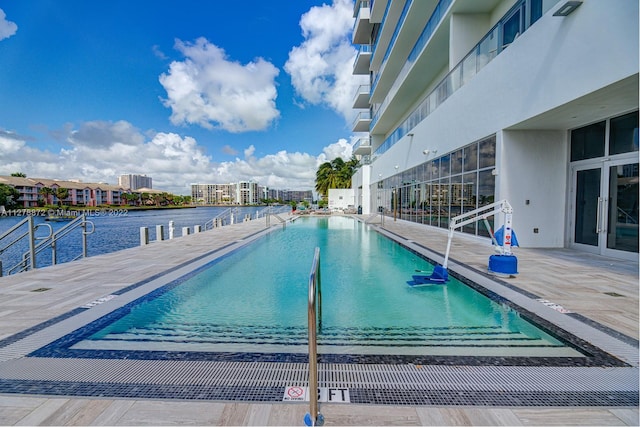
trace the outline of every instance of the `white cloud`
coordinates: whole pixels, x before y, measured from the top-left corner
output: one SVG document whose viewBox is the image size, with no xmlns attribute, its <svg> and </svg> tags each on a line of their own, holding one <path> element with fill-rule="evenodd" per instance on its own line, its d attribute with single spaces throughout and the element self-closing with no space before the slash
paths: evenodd
<svg viewBox="0 0 640 427">
<path fill-rule="evenodd" d="M 116 185 L 118 176 L 126 173 L 145 174 L 153 179 L 153 187 L 176 194 L 190 195 L 190 183 L 224 183 L 253 180 L 264 186 L 281 189 L 309 190 L 314 188 L 316 170 L 320 164 L 340 156 L 346 160 L 351 157 L 352 147 L 347 140 L 341 139 L 327 146 L 318 157 L 307 153 L 280 151 L 260 157 L 255 156 L 255 148 L 252 144 L 243 150 L 244 158 L 237 158 L 233 161 L 215 162 L 192 137 L 160 132 L 147 137 L 127 121 L 110 122 L 95 121 L 81 124 L 75 130 L 70 124 L 65 130 L 69 144 L 57 152 L 44 151 L 31 147 L 28 139 L 0 129 L 0 176 L 22 171 L 30 177 L 62 179 L 78 179 L 84 182 L 105 182 Z"/>
<path fill-rule="evenodd" d="M 134 146 L 139 144 L 144 140 L 144 136 L 135 128 L 129 123 L 123 120 L 114 123 L 105 121 L 96 121 L 86 122 L 82 124 L 79 130 L 73 131 L 68 139 L 73 145 L 87 146 L 91 148 L 102 148 L 110 147 L 116 144 Z"/>
<path fill-rule="evenodd" d="M 5 12 L 0 8 L 0 40 L 2 40 L 10 37 L 16 33 L 18 26 L 13 22 L 7 20 Z"/>
<path fill-rule="evenodd" d="M 176 49 L 185 56 L 184 61 L 173 61 L 170 65 L 168 73 L 164 73 L 158 78 L 167 92 L 167 98 L 163 100 L 164 105 L 172 110 L 171 119 L 172 124 L 196 124 L 208 129 L 218 128 L 233 132 L 257 131 L 267 129 L 279 116 L 279 112 L 276 108 L 275 101 L 277 94 L 275 79 L 280 71 L 273 65 L 260 57 L 245 65 L 228 59 L 225 51 L 203 38 L 199 38 L 193 43 L 176 40 Z"/>
<path fill-rule="evenodd" d="M 341 138 L 335 143 L 331 144 L 323 149 L 323 153 L 318 157 L 320 163 L 323 163 L 327 161 L 330 161 L 338 157 L 342 157 L 345 161 L 351 159 L 353 150 L 352 144 L 345 139 Z"/>
<path fill-rule="evenodd" d="M 19 150 L 25 145 L 25 141 L 20 137 L 9 132 L 0 131 L 0 153 L 15 153 Z"/>
<path fill-rule="evenodd" d="M 356 76 L 352 74 L 354 61 L 357 51 L 352 45 L 350 39 L 353 23 L 353 2 L 349 0 L 334 0 L 334 4 L 313 7 L 301 17 L 300 23 L 305 41 L 290 51 L 288 60 L 284 67 L 290 76 L 297 94 L 307 102 L 316 105 L 326 105 L 340 114 L 350 123 L 354 113 L 352 109 L 353 96 L 358 85 L 368 84 L 368 76 Z"/>
</svg>

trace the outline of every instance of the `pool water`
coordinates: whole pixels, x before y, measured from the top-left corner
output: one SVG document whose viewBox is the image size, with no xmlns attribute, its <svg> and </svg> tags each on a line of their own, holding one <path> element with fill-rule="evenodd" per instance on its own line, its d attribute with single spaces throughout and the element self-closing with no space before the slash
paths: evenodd
<svg viewBox="0 0 640 427">
<path fill-rule="evenodd" d="M 577 357 L 582 354 L 534 326 L 509 307 L 486 297 L 453 277 L 446 284 L 412 288 L 405 283 L 419 270 L 430 271 L 433 267 L 427 260 L 348 217 L 332 216 L 318 218 L 303 217 L 283 229 L 268 234 L 254 243 L 213 262 L 188 278 L 168 285 L 154 298 L 142 298 L 140 302 L 123 311 L 122 317 L 72 347 L 76 349 L 86 349 L 221 352 L 300 353 L 307 352 L 307 315 L 308 279 L 315 247 L 320 247 L 321 259 L 322 319 L 318 334 L 319 354 L 371 354 Z"/>
</svg>

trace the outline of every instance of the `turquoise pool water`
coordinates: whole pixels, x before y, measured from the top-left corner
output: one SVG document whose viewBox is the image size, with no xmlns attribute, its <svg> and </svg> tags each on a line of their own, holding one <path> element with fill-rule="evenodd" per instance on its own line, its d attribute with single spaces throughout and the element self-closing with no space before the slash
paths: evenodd
<svg viewBox="0 0 640 427">
<path fill-rule="evenodd" d="M 452 277 L 447 284 L 416 288 L 409 287 L 406 283 L 417 270 L 432 270 L 428 261 L 351 218 L 332 216 L 316 218 L 304 217 L 215 262 L 196 274 L 154 297 L 143 298 L 119 319 L 73 346 L 78 349 L 299 353 L 307 351 L 307 313 L 308 279 L 315 247 L 321 247 L 322 326 L 318 336 L 320 353 L 353 354 L 371 354 L 513 356 L 583 356 L 522 318 L 515 310 L 488 298 Z"/>
</svg>

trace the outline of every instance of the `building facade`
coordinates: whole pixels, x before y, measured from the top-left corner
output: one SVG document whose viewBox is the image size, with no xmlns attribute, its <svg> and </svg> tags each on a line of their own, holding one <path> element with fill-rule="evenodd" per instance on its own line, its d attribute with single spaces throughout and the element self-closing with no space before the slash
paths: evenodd
<svg viewBox="0 0 640 427">
<path fill-rule="evenodd" d="M 274 200 L 278 200 L 287 203 L 292 201 L 299 202 L 308 201 L 306 202 L 313 203 L 313 194 L 312 190 L 301 190 L 279 189 L 268 189 L 264 186 L 262 193 L 266 195 L 265 199 Z"/>
<path fill-rule="evenodd" d="M 278 200 L 284 202 L 297 201 L 295 202 L 307 201 L 312 202 L 313 195 L 311 190 L 281 190 L 260 186 L 256 182 L 250 181 L 242 181 L 242 182 L 226 184 L 191 184 L 192 190 L 192 200 L 194 204 L 209 205 L 254 205 L 262 203 L 265 200 Z"/>
<path fill-rule="evenodd" d="M 224 184 L 191 184 L 192 192 L 192 199 L 193 203 L 204 205 L 252 205 L 259 204 L 263 196 L 259 188 L 257 183 L 250 181 L 241 181 L 243 182 Z"/>
<path fill-rule="evenodd" d="M 0 176 L 0 184 L 5 184 L 14 187 L 20 194 L 18 199 L 18 203 L 21 207 L 28 208 L 37 207 L 43 204 L 57 204 L 60 202 L 65 205 L 72 206 L 87 206 L 116 205 L 122 205 L 126 203 L 122 195 L 129 192 L 127 189 L 117 186 L 101 183 L 85 183 L 77 181 L 65 181 L 40 178 L 28 178 L 8 176 Z M 68 189 L 68 195 L 65 199 L 59 200 L 55 194 L 43 194 L 42 188 L 49 188 L 54 192 L 60 188 Z"/>
<path fill-rule="evenodd" d="M 608 0 L 569 1 L 563 0 L 355 0 L 353 42 L 362 46 L 353 67 L 354 74 L 370 74 L 370 86 L 358 88 L 353 105 L 359 113 L 353 125 L 354 132 L 369 132 L 353 148 L 362 165 L 353 178 L 357 205 L 363 206 L 363 213 L 395 212 L 400 218 L 446 229 L 452 217 L 505 198 L 513 207 L 513 223 L 520 245 L 528 247 L 568 247 L 621 258 L 638 260 L 638 0 L 617 0 L 614 5 Z M 462 230 L 470 234 L 489 235 L 481 223 L 468 225 Z"/>
<path fill-rule="evenodd" d="M 145 175 L 125 174 L 119 176 L 118 181 L 118 185 L 123 188 L 128 189 L 135 190 L 144 188 L 148 189 L 152 189 L 152 178 Z"/>
</svg>

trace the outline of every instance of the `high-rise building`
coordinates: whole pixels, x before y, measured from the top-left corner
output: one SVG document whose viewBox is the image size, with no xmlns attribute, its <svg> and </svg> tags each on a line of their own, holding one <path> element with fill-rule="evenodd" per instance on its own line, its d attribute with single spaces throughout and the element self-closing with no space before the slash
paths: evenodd
<svg viewBox="0 0 640 427">
<path fill-rule="evenodd" d="M 358 114 L 352 130 L 367 133 L 353 149 L 363 164 L 352 178 L 357 204 L 363 206 L 363 213 L 394 212 L 402 218 L 429 226 L 447 228 L 451 218 L 506 198 L 513 207 L 513 226 L 522 247 L 570 248 L 623 258 L 638 260 L 638 81 L 639 73 L 638 0 L 595 0 L 577 1 L 555 0 L 355 0 L 353 42 L 361 46 L 352 72 L 370 76 L 370 86 L 358 88 L 353 105 Z M 465 226 L 463 232 L 485 236 L 489 235 L 482 222 Z"/>
<path fill-rule="evenodd" d="M 197 204 L 208 204 L 219 205 L 223 204 L 244 205 L 254 205 L 260 203 L 262 196 L 258 189 L 258 184 L 251 181 L 241 181 L 243 182 L 224 184 L 191 184 L 192 192 L 192 201 Z"/>
<path fill-rule="evenodd" d="M 118 185 L 122 187 L 127 189 L 136 190 L 142 188 L 152 189 L 152 178 L 145 175 L 123 174 L 118 177 Z"/>
</svg>

